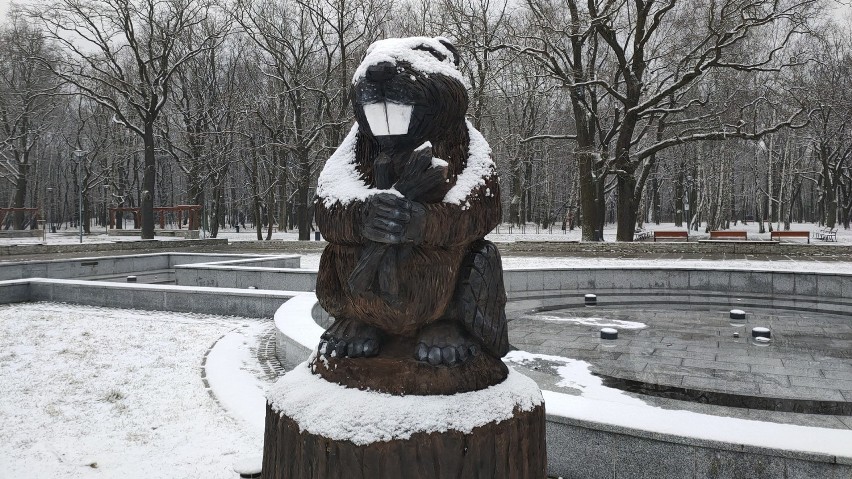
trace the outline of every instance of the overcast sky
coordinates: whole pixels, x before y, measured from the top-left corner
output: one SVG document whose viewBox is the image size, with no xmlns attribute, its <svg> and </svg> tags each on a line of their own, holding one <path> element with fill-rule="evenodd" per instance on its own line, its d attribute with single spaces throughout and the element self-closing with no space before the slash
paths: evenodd
<svg viewBox="0 0 852 479">
<path fill-rule="evenodd" d="M 0 0 L 0 24 L 4 19 L 5 15 L 12 0 Z M 852 12 L 852 7 L 848 6 L 850 0 L 843 1 L 848 5 L 846 6 L 839 6 L 837 10 L 838 15 L 842 15 L 843 12 L 848 13 Z"/>
</svg>

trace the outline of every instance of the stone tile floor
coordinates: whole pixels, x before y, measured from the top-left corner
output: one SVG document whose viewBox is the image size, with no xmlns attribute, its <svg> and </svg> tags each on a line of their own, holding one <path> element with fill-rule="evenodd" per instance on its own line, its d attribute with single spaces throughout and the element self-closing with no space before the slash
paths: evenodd
<svg viewBox="0 0 852 479">
<path fill-rule="evenodd" d="M 738 326 L 732 324 L 725 306 L 634 305 L 615 308 L 583 307 L 515 314 L 510 323 L 510 341 L 514 347 L 531 352 L 581 359 L 590 363 L 594 372 L 622 389 L 636 391 L 636 383 L 642 383 L 641 390 L 678 391 L 693 395 L 696 401 L 706 401 L 713 395 L 726 399 L 715 404 L 733 405 L 740 410 L 724 414 L 759 418 L 771 416 L 787 419 L 804 416 L 798 423 L 850 428 L 852 423 L 848 410 L 852 410 L 852 324 L 846 316 L 821 313 L 748 308 L 746 323 Z M 619 339 L 612 343 L 598 339 L 600 326 L 576 324 L 570 318 L 598 318 L 645 323 L 648 327 L 634 330 L 619 328 Z M 750 342 L 751 328 L 757 326 L 770 327 L 774 341 L 768 346 L 758 346 Z M 679 395 L 657 394 L 655 398 L 642 394 L 644 399 L 664 407 L 681 407 L 687 402 L 670 399 Z M 789 412 L 772 411 L 779 403 L 787 403 Z M 695 402 L 690 408 L 715 407 Z M 819 412 L 828 415 L 802 414 L 795 411 Z M 834 416 L 830 411 L 847 411 Z M 540 376 L 539 381 L 550 382 Z"/>
</svg>

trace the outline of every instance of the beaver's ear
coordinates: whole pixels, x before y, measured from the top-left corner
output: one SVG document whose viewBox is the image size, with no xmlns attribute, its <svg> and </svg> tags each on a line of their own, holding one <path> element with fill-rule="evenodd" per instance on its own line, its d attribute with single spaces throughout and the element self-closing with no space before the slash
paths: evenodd
<svg viewBox="0 0 852 479">
<path fill-rule="evenodd" d="M 460 56 L 458 51 L 454 45 L 447 39 L 443 37 L 438 37 L 437 40 L 451 52 L 453 56 L 453 61 L 456 66 L 458 66 L 460 62 Z"/>
</svg>

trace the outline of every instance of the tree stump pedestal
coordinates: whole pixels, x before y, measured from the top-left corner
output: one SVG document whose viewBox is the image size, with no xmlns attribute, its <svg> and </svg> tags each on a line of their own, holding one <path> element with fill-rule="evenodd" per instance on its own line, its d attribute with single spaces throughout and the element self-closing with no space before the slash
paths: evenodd
<svg viewBox="0 0 852 479">
<path fill-rule="evenodd" d="M 264 443 L 263 474 L 264 479 L 353 479 L 409 478 L 413 479 L 468 478 L 543 479 L 546 475 L 545 412 L 541 393 L 534 381 L 512 370 L 503 382 L 485 389 L 451 395 L 402 396 L 344 387 L 313 373 L 307 363 L 303 363 L 280 379 L 270 391 L 268 397 Z"/>
</svg>

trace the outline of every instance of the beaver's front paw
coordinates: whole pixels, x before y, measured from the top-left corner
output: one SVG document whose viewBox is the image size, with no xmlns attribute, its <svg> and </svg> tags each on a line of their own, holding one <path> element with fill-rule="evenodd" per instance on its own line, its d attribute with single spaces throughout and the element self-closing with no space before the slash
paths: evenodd
<svg viewBox="0 0 852 479">
<path fill-rule="evenodd" d="M 448 321 L 433 324 L 423 329 L 420 333 L 414 354 L 416 360 L 435 366 L 443 365 L 448 366 L 454 366 L 462 364 L 480 354 L 480 347 L 469 339 L 458 323 Z"/>
<path fill-rule="evenodd" d="M 378 329 L 355 320 L 342 318 L 344 319 L 337 319 L 328 330 L 323 333 L 318 349 L 319 355 L 330 357 L 347 357 L 352 358 L 376 356 L 380 352 L 381 342 L 381 334 Z"/>
</svg>

